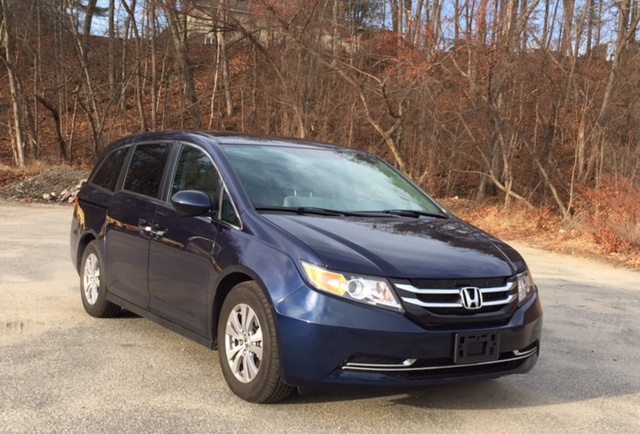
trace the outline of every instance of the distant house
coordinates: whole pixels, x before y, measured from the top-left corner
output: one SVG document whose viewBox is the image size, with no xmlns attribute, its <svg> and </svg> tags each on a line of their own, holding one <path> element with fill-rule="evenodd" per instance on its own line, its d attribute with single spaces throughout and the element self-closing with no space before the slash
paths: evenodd
<svg viewBox="0 0 640 434">
<path fill-rule="evenodd" d="M 249 24 L 253 18 L 248 0 L 194 0 L 187 16 L 187 30 L 188 40 L 195 43 L 214 44 L 216 40 L 216 34 L 221 31 L 225 31 L 224 25 L 219 23 L 224 23 L 226 17 L 230 16 L 234 19 L 245 24 Z M 232 35 L 236 32 L 226 33 L 232 40 L 240 37 L 240 34 Z"/>
<path fill-rule="evenodd" d="M 588 53 L 590 57 L 603 60 L 612 60 L 613 54 L 614 49 L 613 44 L 607 43 L 602 43 L 597 45 L 591 49 L 589 53 Z"/>
<path fill-rule="evenodd" d="M 249 0 L 192 0 L 191 7 L 187 14 L 187 38 L 192 43 L 215 44 L 219 35 L 224 35 L 228 44 L 241 40 L 246 35 L 228 25 L 229 22 L 240 22 L 246 31 L 250 31 L 257 40 L 266 45 L 286 40 L 287 36 L 278 32 L 277 27 L 269 26 L 252 8 Z M 358 50 L 360 40 L 363 35 L 363 30 L 358 31 L 356 35 L 348 38 L 344 38 L 337 34 L 332 34 L 330 27 L 318 30 L 316 42 L 323 48 L 328 50 L 341 49 L 351 53 Z"/>
</svg>

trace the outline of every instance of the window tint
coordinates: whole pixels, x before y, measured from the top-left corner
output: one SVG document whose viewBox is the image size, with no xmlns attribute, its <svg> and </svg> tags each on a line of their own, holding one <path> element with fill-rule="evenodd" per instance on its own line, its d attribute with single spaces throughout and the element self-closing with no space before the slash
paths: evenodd
<svg viewBox="0 0 640 434">
<path fill-rule="evenodd" d="M 124 149 L 119 149 L 112 152 L 105 158 L 99 168 L 94 175 L 91 182 L 110 191 L 115 191 L 121 170 L 125 160 L 129 148 L 122 148 Z"/>
<path fill-rule="evenodd" d="M 138 145 L 135 150 L 129 168 L 125 182 L 124 189 L 153 197 L 158 197 L 163 171 L 170 149 L 170 145 L 164 144 L 156 145 Z"/>
<path fill-rule="evenodd" d="M 194 147 L 188 146 L 183 146 L 180 155 L 172 185 L 171 196 L 179 191 L 186 190 L 201 190 L 208 194 L 212 201 L 216 201 L 216 193 L 219 183 L 219 176 L 216 169 L 208 156 L 202 151 Z"/>
</svg>

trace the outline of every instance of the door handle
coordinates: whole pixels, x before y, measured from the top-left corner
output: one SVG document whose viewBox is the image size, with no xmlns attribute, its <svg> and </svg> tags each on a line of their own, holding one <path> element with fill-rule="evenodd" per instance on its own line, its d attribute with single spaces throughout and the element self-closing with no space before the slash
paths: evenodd
<svg viewBox="0 0 640 434">
<path fill-rule="evenodd" d="M 148 233 L 152 233 L 152 225 L 145 219 L 140 218 L 138 222 L 138 228 L 142 231 Z"/>
<path fill-rule="evenodd" d="M 164 228 L 157 224 L 152 224 L 145 219 L 140 218 L 138 222 L 138 228 L 145 233 L 153 235 L 158 237 L 162 237 L 168 230 L 168 228 Z"/>
<path fill-rule="evenodd" d="M 154 235 L 158 237 L 162 237 L 168 230 L 168 228 L 166 228 L 162 227 L 157 224 L 153 224 L 150 228 L 150 232 Z"/>
</svg>

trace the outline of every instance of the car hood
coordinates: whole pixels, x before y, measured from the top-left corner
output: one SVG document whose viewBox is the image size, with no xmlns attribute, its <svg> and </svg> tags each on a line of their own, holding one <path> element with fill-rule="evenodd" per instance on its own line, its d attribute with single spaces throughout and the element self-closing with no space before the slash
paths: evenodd
<svg viewBox="0 0 640 434">
<path fill-rule="evenodd" d="M 518 253 L 505 243 L 458 219 L 399 218 L 322 217 L 299 215 L 263 214 L 264 217 L 304 243 L 319 256 L 328 268 L 364 274 L 385 276 L 395 278 L 475 278 L 509 276 L 525 269 L 524 262 Z"/>
</svg>

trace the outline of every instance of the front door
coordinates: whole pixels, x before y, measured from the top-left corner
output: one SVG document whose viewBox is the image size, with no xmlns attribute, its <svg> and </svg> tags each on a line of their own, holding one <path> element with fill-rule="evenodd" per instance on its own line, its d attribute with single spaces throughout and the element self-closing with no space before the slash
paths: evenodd
<svg viewBox="0 0 640 434">
<path fill-rule="evenodd" d="M 207 320 L 210 315 L 213 293 L 211 286 L 217 274 L 215 264 L 212 259 L 216 249 L 217 224 L 209 217 L 180 217 L 169 203 L 165 202 L 158 207 L 153 224 L 157 234 L 151 239 L 149 262 L 149 288 L 150 296 L 149 307 L 151 312 L 204 337 L 211 338 Z M 220 182 L 218 173 L 209 156 L 199 148 L 189 145 L 182 145 L 171 187 L 170 196 L 181 190 L 198 190 L 206 192 L 213 201 L 218 201 L 216 197 Z"/>
</svg>

